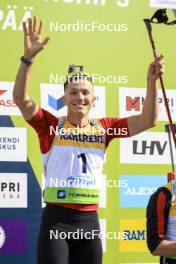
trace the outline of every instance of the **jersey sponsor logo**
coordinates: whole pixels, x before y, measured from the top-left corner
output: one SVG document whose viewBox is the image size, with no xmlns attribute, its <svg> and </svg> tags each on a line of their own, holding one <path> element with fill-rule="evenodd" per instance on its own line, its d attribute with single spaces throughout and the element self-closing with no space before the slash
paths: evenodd
<svg viewBox="0 0 176 264">
<path fill-rule="evenodd" d="M 0 173 L 0 208 L 27 208 L 27 174 L 25 173 Z"/>
<path fill-rule="evenodd" d="M 119 109 L 120 117 L 127 117 L 133 115 L 137 115 L 141 113 L 143 107 L 146 94 L 146 89 L 142 88 L 131 88 L 121 87 L 119 90 Z M 167 92 L 167 99 L 170 110 L 174 121 L 176 121 L 176 91 L 174 90 L 168 89 Z M 159 121 L 168 121 L 167 113 L 165 107 L 165 105 L 162 92 L 163 91 L 159 90 L 159 99 L 158 97 L 159 103 Z"/>
<path fill-rule="evenodd" d="M 15 253 L 19 254 L 19 253 L 23 254 L 27 252 L 27 224 L 25 220 L 19 220 L 5 219 L 1 220 L 0 218 L 0 245 L 1 243 L 0 250 L 0 254 Z M 4 244 L 3 242 L 4 240 Z"/>
<path fill-rule="evenodd" d="M 64 95 L 64 88 L 62 84 L 54 84 L 42 83 L 40 84 L 41 98 L 41 107 L 45 109 L 54 115 L 58 117 L 61 116 L 65 116 L 67 113 L 67 107 L 63 104 L 63 100 L 62 99 Z M 105 87 L 103 86 L 94 86 L 94 96 L 96 97 L 95 104 L 90 113 L 90 117 L 99 118 L 103 116 L 106 116 L 106 112 L 105 91 Z"/>
<path fill-rule="evenodd" d="M 125 235 L 123 240 L 120 240 L 120 252 L 148 252 L 147 246 L 146 243 L 146 219 L 121 219 L 120 222 L 120 231 L 124 233 Z"/>
<path fill-rule="evenodd" d="M 100 143 L 104 143 L 104 138 L 103 136 L 91 135 L 86 135 L 82 134 L 84 135 L 78 134 L 80 135 L 69 134 L 65 134 L 67 135 L 62 135 L 60 136 L 60 140 L 70 140 L 84 142 Z"/>
<path fill-rule="evenodd" d="M 70 192 L 68 196 L 70 196 L 74 198 L 74 197 L 79 198 L 79 197 L 82 198 L 97 198 L 100 196 L 95 194 L 82 193 L 72 192 L 71 194 Z"/>
<path fill-rule="evenodd" d="M 99 207 L 102 208 L 106 208 L 106 175 L 102 175 L 101 185 L 100 192 L 100 202 Z M 41 205 L 43 209 L 46 205 L 44 201 L 44 197 L 43 199 L 44 195 L 45 183 L 45 178 L 43 174 L 42 175 L 42 186 L 41 197 L 42 195 L 41 199 L 42 203 Z M 66 187 L 65 185 L 62 187 Z M 64 184 L 64 181 L 63 182 Z"/>
<path fill-rule="evenodd" d="M 57 193 L 57 198 L 60 199 L 65 199 L 66 197 L 66 191 L 64 190 L 58 190 Z"/>
<path fill-rule="evenodd" d="M 66 179 L 67 184 L 72 187 L 72 186 L 75 187 L 88 187 L 92 186 L 91 187 L 96 185 L 96 180 L 94 179 L 89 178 L 91 177 L 82 176 L 84 177 L 78 176 L 76 177 L 72 176 L 68 176 Z M 86 170 L 87 170 L 85 166 L 85 169 L 83 168 L 83 174 L 85 170 L 85 172 L 86 174 Z M 83 167 L 85 164 L 86 167 L 86 165 L 87 164 L 83 163 Z"/>
<path fill-rule="evenodd" d="M 2 127 L 1 126 L 0 145 L 0 160 L 3 161 L 27 161 L 27 155 L 26 136 L 26 128 Z"/>
<path fill-rule="evenodd" d="M 162 132 L 143 132 L 131 138 L 120 139 L 120 161 L 121 163 L 144 164 L 170 164 L 170 152 L 168 140 L 168 136 L 166 133 Z M 175 160 L 176 153 L 174 152 L 173 154 Z"/>
<path fill-rule="evenodd" d="M 17 106 L 13 100 L 13 91 L 14 83 L 12 82 L 0 82 L 0 115 L 5 115 L 20 116 L 21 114 Z"/>
<path fill-rule="evenodd" d="M 120 175 L 120 180 L 123 181 L 127 181 L 128 185 L 124 187 L 120 187 L 120 207 L 123 208 L 146 208 L 148 202 L 149 196 L 153 194 L 157 188 L 158 188 L 163 185 L 167 182 L 167 176 L 163 175 L 142 175 L 138 174 L 140 175 Z"/>
</svg>

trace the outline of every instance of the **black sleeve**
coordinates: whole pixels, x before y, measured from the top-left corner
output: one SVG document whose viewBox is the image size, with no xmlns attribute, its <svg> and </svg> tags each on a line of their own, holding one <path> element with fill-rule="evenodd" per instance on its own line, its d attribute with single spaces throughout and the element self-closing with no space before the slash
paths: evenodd
<svg viewBox="0 0 176 264">
<path fill-rule="evenodd" d="M 165 239 L 166 232 L 167 230 L 168 218 L 171 200 L 171 193 L 167 188 L 163 187 L 161 187 L 151 196 L 148 203 L 146 215 L 147 219 L 147 245 L 151 253 L 155 250 L 158 245 Z"/>
</svg>

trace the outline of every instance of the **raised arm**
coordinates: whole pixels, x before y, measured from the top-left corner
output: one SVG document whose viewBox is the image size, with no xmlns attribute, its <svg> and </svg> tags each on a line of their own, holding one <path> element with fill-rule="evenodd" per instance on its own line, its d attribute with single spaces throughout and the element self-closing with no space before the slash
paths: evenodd
<svg viewBox="0 0 176 264">
<path fill-rule="evenodd" d="M 24 55 L 23 60 L 27 61 L 28 65 L 26 63 L 22 62 L 19 68 L 16 78 L 13 93 L 13 98 L 15 102 L 19 108 L 24 118 L 24 119 L 29 120 L 34 116 L 37 111 L 39 107 L 38 106 L 35 102 L 29 95 L 29 84 L 30 76 L 32 69 L 32 64 L 30 64 L 34 58 L 44 47 L 44 46 L 48 43 L 49 39 L 48 37 L 42 39 L 42 33 L 43 23 L 40 19 L 39 25 L 37 30 L 37 20 L 35 16 L 34 19 L 29 18 L 28 21 L 28 27 L 26 22 L 23 22 L 24 42 Z"/>
<path fill-rule="evenodd" d="M 132 116 L 128 118 L 128 123 L 129 131 L 131 136 L 135 135 L 145 130 L 155 126 L 158 118 L 159 107 L 158 96 L 157 81 L 159 78 L 159 76 L 163 74 L 164 70 L 164 58 L 162 54 L 157 60 L 150 64 L 147 75 L 147 90 L 142 112 L 140 115 Z"/>
</svg>

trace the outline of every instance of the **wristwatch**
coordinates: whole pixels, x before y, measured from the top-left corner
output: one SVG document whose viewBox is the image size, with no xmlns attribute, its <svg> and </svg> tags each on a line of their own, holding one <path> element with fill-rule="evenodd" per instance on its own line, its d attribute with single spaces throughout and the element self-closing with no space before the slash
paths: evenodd
<svg viewBox="0 0 176 264">
<path fill-rule="evenodd" d="M 22 62 L 28 66 L 32 65 L 33 61 L 34 60 L 24 57 L 26 56 L 21 56 L 21 62 Z"/>
</svg>

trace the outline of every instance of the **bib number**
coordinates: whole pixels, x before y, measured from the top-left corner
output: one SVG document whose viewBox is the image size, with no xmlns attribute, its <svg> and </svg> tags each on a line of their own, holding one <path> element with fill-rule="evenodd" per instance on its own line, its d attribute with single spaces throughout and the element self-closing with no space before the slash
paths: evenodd
<svg viewBox="0 0 176 264">
<path fill-rule="evenodd" d="M 87 161 L 85 153 L 80 153 L 82 154 L 78 154 L 78 158 L 81 158 L 82 162 L 82 173 L 87 173 Z"/>
</svg>

